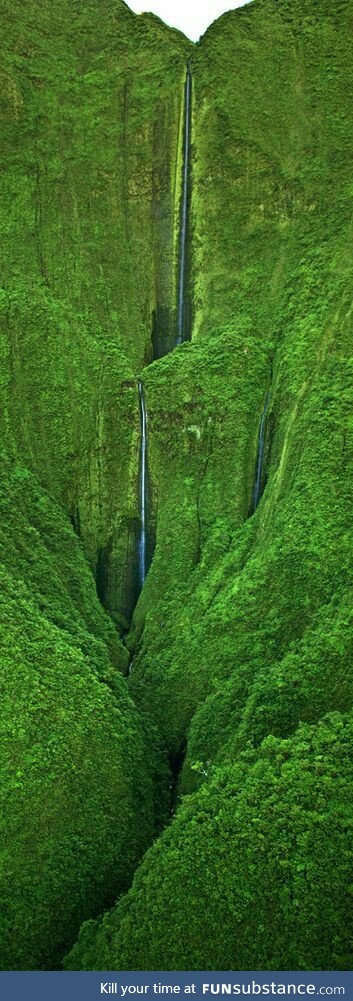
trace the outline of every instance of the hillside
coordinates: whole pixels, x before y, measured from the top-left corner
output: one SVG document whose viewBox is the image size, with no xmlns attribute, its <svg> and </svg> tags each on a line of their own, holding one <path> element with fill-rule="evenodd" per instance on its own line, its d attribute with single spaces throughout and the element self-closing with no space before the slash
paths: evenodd
<svg viewBox="0 0 353 1001">
<path fill-rule="evenodd" d="M 178 80 L 183 78 L 185 41 L 148 17 L 140 22 L 122 2 L 53 4 L 48 0 L 9 4 L 0 5 L 3 43 L 1 102 L 2 161 L 1 236 L 2 250 L 1 349 L 2 727 L 2 923 L 0 952 L 2 969 L 57 968 L 84 920 L 109 905 L 130 882 L 136 864 L 164 820 L 167 804 L 166 767 L 158 750 L 159 736 L 132 703 L 125 681 L 129 657 L 114 624 L 125 628 L 136 599 L 135 540 L 138 511 L 135 483 L 138 473 L 139 417 L 134 374 L 151 352 L 150 335 L 162 250 L 156 234 L 171 212 L 171 185 L 178 153 Z M 171 222 L 164 238 L 163 268 L 172 282 L 172 265 L 166 261 L 165 245 L 172 259 L 173 229 Z M 159 127 L 170 136 L 168 160 L 160 159 Z"/>
<path fill-rule="evenodd" d="M 1 227 L 4 247 L 2 366 L 4 705 L 8 762 L 4 785 L 5 882 L 12 873 L 18 896 L 10 888 L 1 953 L 3 968 L 54 968 L 79 937 L 65 961 L 67 969 L 351 969 L 352 763 L 352 509 L 353 490 L 352 243 L 352 6 L 345 0 L 256 0 L 214 22 L 196 47 L 151 16 L 135 17 L 120 0 L 52 5 L 45 0 L 10 7 L 2 0 L 2 16 L 8 16 L 1 111 L 5 139 Z M 185 148 L 185 73 L 190 61 L 192 94 L 185 299 L 191 338 L 178 346 L 177 310 Z M 148 484 L 147 541 L 152 562 L 140 596 L 137 571 L 140 530 L 141 434 L 137 380 L 142 382 L 148 422 Z"/>
</svg>

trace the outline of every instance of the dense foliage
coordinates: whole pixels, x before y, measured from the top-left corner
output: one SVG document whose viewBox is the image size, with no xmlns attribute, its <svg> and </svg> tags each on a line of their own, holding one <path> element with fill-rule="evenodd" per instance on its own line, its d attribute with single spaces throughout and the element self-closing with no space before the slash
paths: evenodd
<svg viewBox="0 0 353 1001">
<path fill-rule="evenodd" d="M 138 401 L 134 375 L 152 356 L 151 334 L 155 312 L 174 299 L 177 241 L 174 201 L 177 197 L 181 140 L 179 126 L 186 39 L 165 29 L 156 18 L 136 18 L 121 0 L 101 2 L 30 0 L 26 3 L 1 1 L 2 35 L 1 140 L 1 190 L 0 229 L 3 259 L 0 302 L 2 331 L 1 433 L 5 420 L 6 436 L 47 489 L 64 505 L 80 534 L 93 569 L 98 565 L 100 596 L 119 624 L 125 627 L 136 599 L 134 556 L 138 517 L 136 489 L 139 427 Z"/>
<path fill-rule="evenodd" d="M 69 963 L 160 968 L 303 968 L 351 966 L 349 903 L 345 889 L 351 840 L 348 791 L 326 798 L 326 778 L 333 787 L 341 751 L 331 759 L 329 729 L 340 721 L 319 723 L 328 711 L 349 712 L 352 704 L 351 656 L 352 644 L 352 376 L 351 158 L 353 127 L 350 93 L 352 13 L 350 4 L 259 1 L 221 18 L 206 34 L 192 57 L 194 90 L 192 212 L 194 341 L 144 372 L 150 422 L 150 462 L 158 496 L 157 548 L 153 565 L 136 613 L 131 641 L 139 644 L 130 685 L 136 701 L 154 715 L 175 767 L 187 749 L 178 789 L 184 796 L 168 831 L 147 856 L 128 895 L 100 926 L 85 928 Z M 270 402 L 266 430 L 264 494 L 255 515 L 250 518 L 260 417 L 269 388 Z M 279 788 L 266 760 L 284 760 Z M 300 721 L 320 728 L 297 732 Z"/>
<path fill-rule="evenodd" d="M 3 711 L 6 755 L 4 826 L 5 879 L 12 893 L 4 912 L 3 965 L 42 967 L 57 964 L 87 917 L 65 965 L 74 969 L 347 969 L 351 968 L 352 760 L 353 426 L 351 165 L 353 133 L 351 41 L 353 14 L 349 0 L 257 0 L 218 19 L 195 48 L 152 16 L 135 17 L 120 0 L 61 3 L 60 12 L 42 0 L 14 7 L 0 0 L 8 19 L 1 112 L 4 121 L 5 195 L 1 224 L 6 258 L 1 305 L 3 321 L 1 377 L 3 589 L 5 634 Z M 193 84 L 191 236 L 192 340 L 152 363 L 153 343 L 171 346 L 175 322 L 184 73 L 191 52 Z M 136 595 L 139 423 L 136 376 L 144 380 L 149 436 L 150 532 L 157 534 L 153 562 L 128 631 Z M 261 501 L 253 514 L 259 424 L 268 397 Z M 168 758 L 173 771 L 173 813 L 167 827 L 137 864 L 160 828 L 169 791 Z"/>
<path fill-rule="evenodd" d="M 109 970 L 113 956 L 121 969 L 278 969 L 342 969 L 350 950 L 352 840 L 353 812 L 351 803 L 353 734 L 351 721 L 337 714 L 325 718 L 316 729 L 302 725 L 292 740 L 265 739 L 258 754 L 252 751 L 240 755 L 236 763 L 216 769 L 198 793 L 184 799 L 173 824 L 149 852 L 134 881 L 133 890 L 96 930 L 94 923 L 85 925 L 78 946 L 73 949 L 69 963 Z"/>
<path fill-rule="evenodd" d="M 0 491 L 2 565 L 1 570 L 1 625 L 0 629 L 1 693 L 1 961 L 2 969 L 58 967 L 63 953 L 72 940 L 83 918 L 111 903 L 114 895 L 127 886 L 134 866 L 154 833 L 153 784 L 155 766 L 155 737 L 142 722 L 127 693 L 120 669 L 126 660 L 112 624 L 98 603 L 93 580 L 80 544 L 62 510 L 40 488 L 34 476 L 18 465 L 12 468 L 3 460 L 4 481 Z"/>
<path fill-rule="evenodd" d="M 135 866 L 165 816 L 166 791 L 165 766 L 157 757 L 158 735 L 133 705 L 124 680 L 129 656 L 96 593 L 118 621 L 125 625 L 135 600 L 134 560 L 138 507 L 136 493 L 139 422 L 134 370 L 151 355 L 151 330 L 159 263 L 144 250 L 157 244 L 158 227 L 171 215 L 170 173 L 178 156 L 179 89 L 174 84 L 183 78 L 185 41 L 152 18 L 136 19 L 121 2 L 51 4 L 51 0 L 1 1 L 1 210 L 2 277 L 0 294 L 1 566 L 1 899 L 0 964 L 3 969 L 57 967 L 84 919 L 108 906 L 129 885 Z M 158 130 L 171 131 L 169 163 L 162 162 Z M 163 237 L 171 260 L 174 224 L 172 218 Z M 165 197 L 161 220 L 153 216 L 152 202 Z M 159 120 L 162 97 L 166 95 L 166 120 Z M 159 51 L 159 64 L 153 69 L 151 53 Z M 170 285 L 172 267 L 162 260 Z"/>
</svg>

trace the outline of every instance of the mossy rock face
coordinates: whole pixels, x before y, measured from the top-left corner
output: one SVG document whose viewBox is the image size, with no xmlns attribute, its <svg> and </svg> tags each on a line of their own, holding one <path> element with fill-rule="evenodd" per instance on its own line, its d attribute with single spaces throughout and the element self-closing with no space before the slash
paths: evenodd
<svg viewBox="0 0 353 1001">
<path fill-rule="evenodd" d="M 3 408 L 14 448 L 35 472 L 41 483 L 65 507 L 83 541 L 90 564 L 97 575 L 100 595 L 120 626 L 126 628 L 137 598 L 136 540 L 139 527 L 137 496 L 139 419 L 136 374 L 152 357 L 154 334 L 167 349 L 171 346 L 175 323 L 178 239 L 177 224 L 180 190 L 182 137 L 182 98 L 186 56 L 191 44 L 177 32 L 168 31 L 158 19 L 135 17 L 121 1 L 109 0 L 98 8 L 96 4 L 60 4 L 60 10 L 47 3 L 31 2 L 14 17 L 5 4 L 6 33 L 1 113 L 5 173 L 1 228 L 4 265 L 2 274 L 1 317 L 5 379 Z"/>
<path fill-rule="evenodd" d="M 208 716 L 199 750 L 192 721 L 195 708 L 231 679 L 238 726 L 254 684 L 286 656 L 292 644 L 298 650 L 306 630 L 313 629 L 312 646 L 319 643 L 321 671 L 324 667 L 325 608 L 334 594 L 343 621 L 351 580 L 348 552 L 352 537 L 350 464 L 352 453 L 352 431 L 349 404 L 353 392 L 351 352 L 352 334 L 351 195 L 350 154 L 353 125 L 349 94 L 352 72 L 348 43 L 352 11 L 345 1 L 333 15 L 330 5 L 271 3 L 254 2 L 214 23 L 193 52 L 192 213 L 192 287 L 194 302 L 193 340 L 144 372 L 150 431 L 150 469 L 155 498 L 157 543 L 152 567 L 137 609 L 131 641 L 139 643 L 130 686 L 136 699 L 153 714 L 172 754 L 178 753 L 189 731 L 192 760 L 207 759 Z M 269 399 L 265 431 L 263 496 L 255 516 L 251 516 L 259 427 L 268 391 Z M 317 715 L 331 707 L 323 697 L 314 697 Z M 305 712 L 309 714 L 310 686 L 306 686 Z M 340 701 L 335 685 L 335 708 L 351 706 Z M 189 773 L 184 792 L 196 778 Z M 304 660 L 310 672 L 308 645 Z M 314 619 L 322 606 L 320 626 Z"/>
<path fill-rule="evenodd" d="M 0 951 L 2 968 L 56 969 L 85 917 L 98 913 L 128 887 L 136 864 L 165 818 L 166 768 L 158 752 L 158 736 L 134 705 L 125 687 L 129 656 L 114 625 L 126 630 L 137 598 L 139 415 L 136 373 L 152 356 L 152 329 L 155 310 L 168 310 L 170 328 L 173 322 L 176 242 L 175 209 L 180 193 L 180 129 L 187 40 L 150 18 L 137 19 L 120 0 L 53 5 L 45 0 L 10 7 L 4 0 L 1 13 L 4 40 L 0 98 L 3 194 L 0 221 L 3 262 L 0 302 L 0 429 L 2 460 L 0 488 L 2 552 L 2 744 L 3 904 Z"/>
<path fill-rule="evenodd" d="M 127 692 L 122 672 L 127 669 L 127 653 L 122 646 L 111 621 L 98 602 L 94 582 L 80 544 L 62 509 L 39 487 L 33 475 L 18 465 L 14 469 L 2 459 L 5 476 L 0 491 L 2 562 L 1 571 L 1 628 L 0 632 L 2 693 L 1 734 L 2 760 L 1 803 L 2 831 L 2 878 L 1 969 L 45 969 L 59 966 L 63 953 L 76 934 L 83 918 L 109 904 L 115 895 L 128 887 L 134 867 L 155 832 L 154 799 L 154 774 L 157 762 L 154 736 L 142 722 Z"/>
<path fill-rule="evenodd" d="M 352 783 L 352 721 L 333 714 L 315 728 L 301 726 L 293 740 L 265 739 L 259 755 L 249 752 L 239 758 L 237 763 L 215 769 L 200 791 L 183 802 L 172 824 L 146 856 L 129 893 L 101 923 L 85 925 L 67 964 L 69 969 L 126 969 L 199 970 L 256 969 L 342 969 L 351 962 L 347 926 L 350 920 L 349 868 L 351 863 L 353 818 L 349 791 Z"/>
<path fill-rule="evenodd" d="M 120 0 L 54 5 L 31 0 L 15 9 L 2 2 L 6 25 L 0 109 L 6 170 L 0 227 L 4 252 L 0 353 L 1 502 L 5 772 L 5 863 L 18 889 L 5 899 L 2 957 L 7 968 L 57 966 L 86 922 L 67 962 L 70 968 L 111 969 L 350 968 L 351 901 L 346 896 L 351 849 L 352 568 L 353 437 L 351 155 L 353 127 L 350 2 L 257 0 L 218 19 L 196 47 L 151 15 L 135 17 Z M 191 56 L 193 83 L 188 295 L 192 302 L 192 340 L 167 354 L 175 339 L 183 137 L 183 95 L 186 60 Z M 137 605 L 140 424 L 137 379 L 143 381 L 148 423 L 148 543 L 153 560 Z M 170 784 L 168 756 L 172 771 L 172 822 L 134 871 L 165 820 Z M 259 505 L 253 510 L 261 418 L 264 452 Z M 98 923 L 92 919 L 120 900 Z"/>
<path fill-rule="evenodd" d="M 345 917 L 324 904 L 328 886 L 307 806 L 294 827 L 294 803 L 306 794 L 299 749 L 303 733 L 311 748 L 331 724 L 319 722 L 328 711 L 348 712 L 352 706 L 350 608 L 352 581 L 349 552 L 352 544 L 352 431 L 349 401 L 352 397 L 351 228 L 350 224 L 352 111 L 349 99 L 352 70 L 348 48 L 351 23 L 350 5 L 291 4 L 261 0 L 224 16 L 210 28 L 193 53 L 192 289 L 194 318 L 193 341 L 143 372 L 149 420 L 149 457 L 157 543 L 152 566 L 136 610 L 130 640 L 136 651 L 130 685 L 134 698 L 156 721 L 174 766 L 185 760 L 177 785 L 184 797 L 169 831 L 147 855 L 129 895 L 98 926 L 86 926 L 69 962 L 157 968 L 329 968 L 350 963 Z M 289 756 L 288 773 L 265 792 L 261 777 L 270 734 L 275 734 L 274 754 Z M 265 427 L 263 493 L 256 513 L 251 513 L 259 428 L 268 391 L 269 401 Z M 321 845 L 325 873 L 335 864 L 328 800 L 322 801 L 325 846 Z M 309 871 L 316 876 L 319 896 L 305 895 L 305 920 L 296 911 L 297 885 Z M 281 870 L 279 829 L 263 832 L 269 801 L 282 826 L 288 866 Z M 251 778 L 237 773 L 235 793 L 230 777 L 249 743 L 252 750 Z M 275 904 L 257 902 L 255 889 L 262 881 L 275 889 Z M 266 869 L 250 834 L 259 819 Z M 203 807 L 207 801 L 217 816 L 211 832 Z M 327 741 L 321 759 L 335 776 Z M 292 830 L 306 848 L 298 859 Z M 179 911 L 179 885 L 188 887 Z M 332 879 L 346 879 L 337 864 Z M 305 921 L 313 931 L 305 947 Z M 302 719 L 313 727 L 296 733 Z M 207 869 L 207 888 L 200 887 Z M 239 789 L 244 784 L 244 806 Z"/>
</svg>

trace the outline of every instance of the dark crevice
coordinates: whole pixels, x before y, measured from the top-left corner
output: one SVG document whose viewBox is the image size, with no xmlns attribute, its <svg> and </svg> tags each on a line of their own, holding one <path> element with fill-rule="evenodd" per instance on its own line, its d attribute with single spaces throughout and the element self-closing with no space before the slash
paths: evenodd
<svg viewBox="0 0 353 1001">
<path fill-rule="evenodd" d="M 129 629 L 134 609 L 138 600 L 140 589 L 138 579 L 138 562 L 137 558 L 140 528 L 139 518 L 125 518 L 122 527 L 126 534 L 126 545 L 124 562 L 121 566 L 121 554 L 116 547 L 116 542 L 112 535 L 98 550 L 94 573 L 97 595 L 102 605 L 117 625 L 120 635 L 124 635 Z"/>
<path fill-rule="evenodd" d="M 271 362 L 270 384 L 265 396 L 262 412 L 259 425 L 257 450 L 254 481 L 251 501 L 247 518 L 251 517 L 256 511 L 264 492 L 268 478 L 268 469 L 274 430 L 274 415 L 271 407 L 272 403 L 271 399 L 273 382 L 273 362 Z"/>
<path fill-rule="evenodd" d="M 142 382 L 138 381 L 138 400 L 140 423 L 138 475 L 136 486 L 138 501 L 138 516 L 124 519 L 122 527 L 126 534 L 124 566 L 120 567 L 119 551 L 115 552 L 115 541 L 112 537 L 103 545 L 98 550 L 95 568 L 95 579 L 98 598 L 106 611 L 113 617 L 122 639 L 129 633 L 135 609 L 146 579 L 153 557 L 156 540 L 156 529 L 148 462 L 148 418 Z M 70 519 L 76 531 L 79 524 L 73 512 Z"/>
<path fill-rule="evenodd" d="M 81 538 L 81 532 L 80 517 L 79 510 L 78 506 L 71 512 L 70 517 L 70 521 L 73 529 L 78 538 Z"/>
<path fill-rule="evenodd" d="M 110 565 L 112 550 L 112 543 L 111 540 L 106 546 L 99 548 L 97 558 L 95 579 L 96 577 L 96 584 L 97 594 L 100 601 L 104 608 L 107 608 L 108 604 Z"/>
<path fill-rule="evenodd" d="M 190 64 L 188 62 L 184 90 L 184 98 L 183 109 L 184 118 L 183 133 L 183 154 L 181 192 L 179 208 L 179 253 L 177 267 L 177 302 L 170 306 L 161 305 L 159 299 L 158 281 L 156 291 L 157 304 L 152 315 L 152 329 L 151 334 L 152 358 L 148 362 L 157 360 L 169 353 L 178 345 L 191 339 L 191 335 L 193 311 L 190 290 L 191 268 L 190 213 L 192 189 L 191 151 L 192 107 L 192 77 Z M 160 198 L 160 192 L 158 184 L 154 193 L 155 211 L 158 219 L 161 213 Z"/>
<path fill-rule="evenodd" d="M 176 341 L 175 339 L 174 324 L 172 316 L 172 311 L 166 307 L 157 306 L 152 315 L 152 348 L 153 356 L 150 360 L 155 361 L 163 357 L 174 349 Z"/>
<path fill-rule="evenodd" d="M 170 793 L 170 812 L 172 816 L 175 811 L 178 803 L 179 795 L 179 782 L 187 751 L 187 743 L 185 738 L 176 752 L 171 752 L 169 756 L 169 765 L 171 774 Z"/>
<path fill-rule="evenodd" d="M 250 513 L 254 514 L 257 508 L 263 493 L 267 481 L 266 462 L 266 444 L 267 422 L 268 413 L 270 401 L 270 392 L 268 391 L 265 400 L 260 422 L 258 437 L 258 443 L 256 464 L 255 477 L 253 492 L 252 504 Z"/>
</svg>

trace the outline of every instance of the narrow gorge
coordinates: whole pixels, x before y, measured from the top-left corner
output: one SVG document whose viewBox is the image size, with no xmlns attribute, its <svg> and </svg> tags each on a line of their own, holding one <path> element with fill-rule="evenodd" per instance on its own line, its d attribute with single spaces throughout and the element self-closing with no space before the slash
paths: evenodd
<svg viewBox="0 0 353 1001">
<path fill-rule="evenodd" d="M 351 965 L 352 753 L 353 370 L 352 365 L 352 5 L 345 0 L 254 0 L 214 21 L 196 45 L 151 14 L 134 15 L 122 0 L 31 0 L 1 5 L 3 48 L 0 97 L 2 198 L 0 208 L 3 260 L 0 291 L 1 577 L 2 778 L 0 788 L 2 843 L 0 963 L 3 970 L 346 970 Z"/>
</svg>

